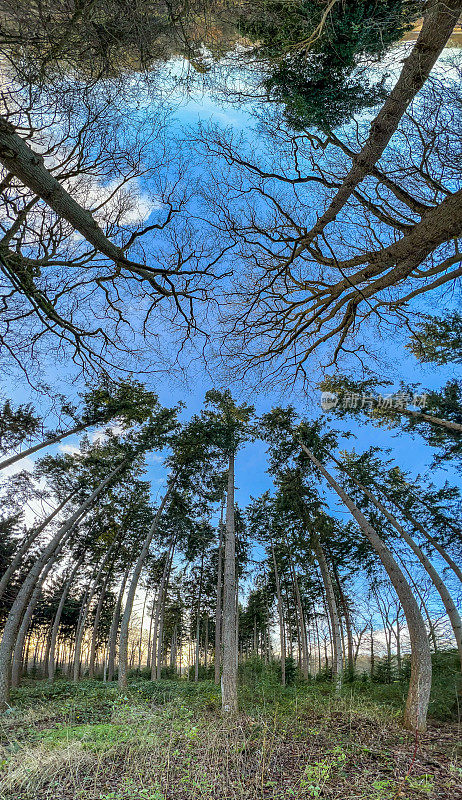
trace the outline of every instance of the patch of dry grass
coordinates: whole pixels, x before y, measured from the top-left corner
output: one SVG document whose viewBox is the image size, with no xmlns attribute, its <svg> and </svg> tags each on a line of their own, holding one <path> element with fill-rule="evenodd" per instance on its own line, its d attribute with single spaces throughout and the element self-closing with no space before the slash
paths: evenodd
<svg viewBox="0 0 462 800">
<path fill-rule="evenodd" d="M 111 701 L 110 714 L 103 687 L 86 686 L 89 694 L 96 692 L 103 710 L 99 722 L 96 706 L 89 721 L 84 712 L 87 700 L 83 689 L 80 701 L 69 715 L 69 699 L 51 699 L 37 711 L 16 709 L 9 719 L 3 718 L 3 745 L 0 800 L 146 800 L 277 800 L 321 798 L 336 800 L 457 800 L 462 797 L 462 775 L 457 753 L 458 727 L 452 723 L 431 727 L 417 744 L 399 726 L 397 719 L 382 707 L 347 694 L 337 701 L 325 687 L 305 687 L 259 696 L 252 705 L 247 697 L 247 711 L 231 722 L 221 717 L 216 689 L 208 683 L 193 691 L 180 682 L 176 689 L 163 694 L 159 686 L 154 697 L 142 697 L 147 690 L 135 687 L 122 697 L 107 688 Z M 21 737 L 16 735 L 21 724 Z"/>
</svg>

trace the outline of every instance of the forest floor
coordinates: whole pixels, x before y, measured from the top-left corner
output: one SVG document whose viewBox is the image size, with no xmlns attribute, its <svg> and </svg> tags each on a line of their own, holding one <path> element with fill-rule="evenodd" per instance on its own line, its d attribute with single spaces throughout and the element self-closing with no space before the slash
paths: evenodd
<svg viewBox="0 0 462 800">
<path fill-rule="evenodd" d="M 377 685 L 359 681 L 345 686 L 341 698 L 335 698 L 328 682 L 281 688 L 260 673 L 240 688 L 240 716 L 231 723 L 221 717 L 219 690 L 210 682 L 132 680 L 126 692 L 120 693 L 115 686 L 87 680 L 74 684 L 61 679 L 49 686 L 45 681 L 30 682 L 13 694 L 11 709 L 0 718 L 0 800 L 218 800 L 285 800 L 289 798 L 335 798 L 339 800 L 460 800 L 462 796 L 462 762 L 460 748 L 460 724 L 453 720 L 430 719 L 428 731 L 417 740 L 400 727 L 400 710 L 406 690 L 405 684 Z M 438 711 L 438 699 L 432 701 Z"/>
</svg>

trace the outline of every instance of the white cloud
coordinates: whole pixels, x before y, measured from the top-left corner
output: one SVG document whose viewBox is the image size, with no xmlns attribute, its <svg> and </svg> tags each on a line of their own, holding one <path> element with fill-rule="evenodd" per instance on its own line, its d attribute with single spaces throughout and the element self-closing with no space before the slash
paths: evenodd
<svg viewBox="0 0 462 800">
<path fill-rule="evenodd" d="M 81 453 L 79 452 L 81 452 L 79 447 L 71 444 L 61 444 L 59 447 L 59 451 L 70 455 L 76 455 Z"/>
</svg>

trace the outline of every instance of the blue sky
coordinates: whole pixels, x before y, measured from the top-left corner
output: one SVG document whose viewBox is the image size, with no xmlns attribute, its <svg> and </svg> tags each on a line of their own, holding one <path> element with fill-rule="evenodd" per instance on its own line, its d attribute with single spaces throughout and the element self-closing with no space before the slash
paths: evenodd
<svg viewBox="0 0 462 800">
<path fill-rule="evenodd" d="M 395 461 L 414 476 L 426 473 L 434 453 L 418 436 L 411 437 L 400 432 L 375 428 L 366 422 L 362 424 L 354 420 L 333 421 L 334 427 L 354 433 L 357 439 L 346 442 L 345 446 L 361 451 L 371 446 L 390 447 Z M 200 82 L 186 98 L 172 93 L 170 99 L 175 110 L 171 130 L 174 135 L 186 127 L 193 127 L 199 121 L 213 121 L 225 127 L 232 127 L 239 131 L 249 132 L 254 120 L 246 107 L 219 102 Z M 376 343 L 382 350 L 385 346 L 388 365 L 386 377 L 391 377 L 397 387 L 400 380 L 419 383 L 426 387 L 436 388 L 457 374 L 455 368 L 435 369 L 422 366 L 402 348 L 406 340 L 398 338 L 394 338 Z M 173 405 L 181 399 L 186 405 L 185 418 L 200 410 L 205 392 L 212 386 L 210 378 L 203 366 L 196 363 L 189 379 L 190 389 L 186 387 L 172 376 L 159 374 L 146 380 L 147 385 L 157 391 L 162 404 Z M 257 496 L 271 486 L 271 480 L 266 471 L 265 445 L 259 441 L 246 445 L 238 455 L 236 467 L 237 500 L 244 507 L 251 496 Z M 238 386 L 232 388 L 237 401 L 246 401 L 255 404 L 258 414 L 267 411 L 274 405 L 292 403 L 300 413 L 313 417 L 321 413 L 318 394 L 308 398 L 298 389 L 292 394 L 268 390 L 254 397 L 240 391 Z M 54 390 L 72 394 L 84 387 L 76 380 L 71 367 L 53 364 L 44 360 L 42 377 Z M 24 380 L 20 378 L 16 382 L 3 387 L 3 394 L 18 403 L 31 399 L 35 403 L 41 403 L 31 393 Z M 152 482 L 154 498 L 163 483 L 165 475 L 157 456 L 149 459 L 148 476 Z M 437 484 L 447 479 L 456 484 L 458 479 L 453 468 L 433 470 L 431 477 Z M 183 68 L 179 59 L 172 64 L 173 73 Z M 66 445 L 78 445 L 78 439 L 66 440 Z M 258 144 L 257 134 L 250 133 L 252 140 Z M 144 106 L 142 112 L 153 113 L 151 108 Z M 202 165 L 196 164 L 199 173 Z"/>
</svg>

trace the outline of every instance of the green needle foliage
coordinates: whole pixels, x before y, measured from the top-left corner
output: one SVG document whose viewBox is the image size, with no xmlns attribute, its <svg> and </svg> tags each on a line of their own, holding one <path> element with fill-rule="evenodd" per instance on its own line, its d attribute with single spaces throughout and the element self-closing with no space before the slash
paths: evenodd
<svg viewBox="0 0 462 800">
<path fill-rule="evenodd" d="M 250 34 L 261 43 L 258 49 L 259 56 L 269 61 L 269 74 L 265 83 L 269 98 L 285 105 L 284 115 L 289 125 L 298 131 L 313 125 L 322 129 L 334 128 L 349 120 L 355 113 L 373 106 L 386 97 L 385 76 L 376 81 L 366 72 L 370 62 L 380 59 L 390 46 L 401 39 L 424 4 L 399 0 L 350 0 L 330 3 L 313 0 L 297 0 L 291 3 L 284 0 L 274 0 L 263 5 L 253 5 L 250 22 L 243 18 L 243 24 Z"/>
</svg>

